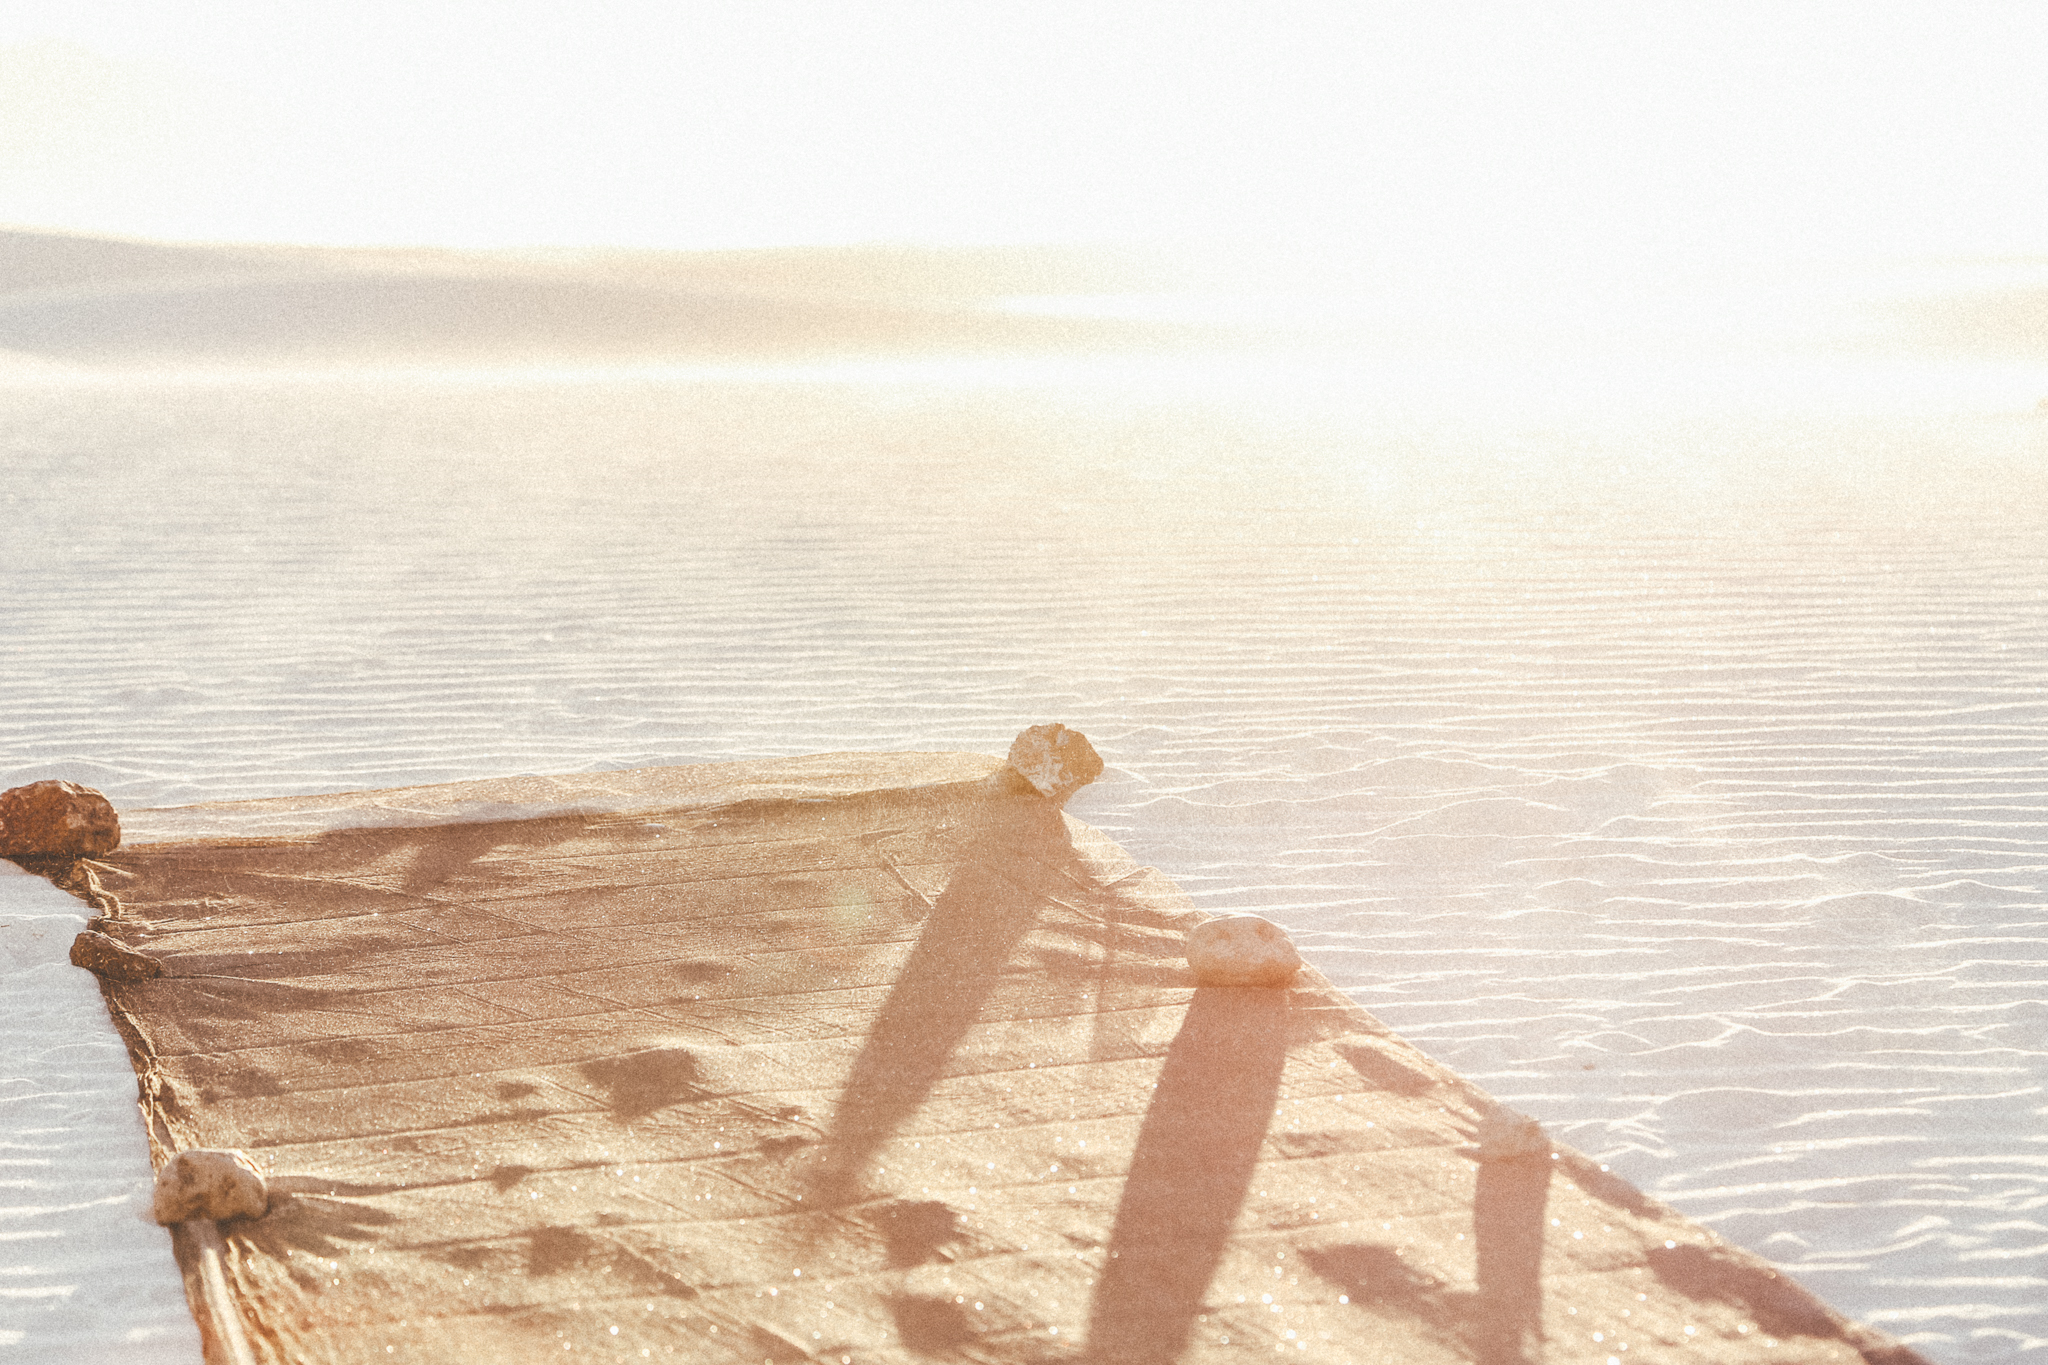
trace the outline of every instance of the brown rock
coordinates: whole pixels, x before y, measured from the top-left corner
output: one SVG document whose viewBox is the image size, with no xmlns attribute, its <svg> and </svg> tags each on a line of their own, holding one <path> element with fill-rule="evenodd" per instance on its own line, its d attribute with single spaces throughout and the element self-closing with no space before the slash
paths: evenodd
<svg viewBox="0 0 2048 1365">
<path fill-rule="evenodd" d="M 70 962 L 108 980 L 133 981 L 154 978 L 162 974 L 162 965 L 157 959 L 134 949 L 103 933 L 89 930 L 78 935 L 70 951 Z"/>
<path fill-rule="evenodd" d="M 1186 935 L 1186 956 L 1199 984 L 1206 986 L 1284 986 L 1290 983 L 1301 965 L 1299 953 L 1281 928 L 1258 916 L 1243 914 L 1219 917 L 1198 925 Z"/>
<path fill-rule="evenodd" d="M 1008 765 L 1022 776 L 1043 796 L 1061 805 L 1076 791 L 1095 780 L 1103 772 L 1104 764 L 1084 735 L 1057 723 L 1030 726 L 1018 735 L 1008 754 Z"/>
<path fill-rule="evenodd" d="M 239 1217 L 260 1217 L 268 1210 L 267 1184 L 247 1155 L 239 1150 L 189 1149 L 178 1153 L 158 1171 L 152 1209 L 155 1220 L 164 1226 L 193 1219 L 221 1220 Z"/>
<path fill-rule="evenodd" d="M 60 780 L 46 780 L 0 792 L 0 856 L 11 858 L 98 855 L 118 848 L 121 836 L 118 817 L 109 800 L 95 790 Z"/>
</svg>

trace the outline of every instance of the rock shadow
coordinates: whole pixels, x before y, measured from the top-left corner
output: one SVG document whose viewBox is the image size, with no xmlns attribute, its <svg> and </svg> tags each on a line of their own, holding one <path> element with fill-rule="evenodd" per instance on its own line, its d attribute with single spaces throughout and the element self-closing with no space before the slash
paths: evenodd
<svg viewBox="0 0 2048 1365">
<path fill-rule="evenodd" d="M 893 1268 L 906 1268 L 941 1259 L 952 1259 L 947 1250 L 966 1241 L 958 1213 L 942 1201 L 925 1200 L 921 1201 L 896 1201 L 882 1206 L 866 1218 L 880 1233 L 886 1244 L 888 1264 Z"/>
<path fill-rule="evenodd" d="M 1396 1313 L 1418 1319 L 1451 1339 L 1463 1339 L 1461 1328 L 1472 1295 L 1451 1290 L 1443 1281 L 1405 1262 L 1397 1248 L 1389 1244 L 1357 1243 L 1304 1247 L 1301 1256 L 1318 1275 L 1343 1289 L 1353 1306 L 1371 1309 L 1378 1317 Z"/>
<path fill-rule="evenodd" d="M 262 1218 L 230 1221 L 221 1227 L 224 1235 L 243 1241 L 283 1264 L 294 1254 L 336 1259 L 376 1240 L 397 1221 L 393 1215 L 363 1200 L 393 1193 L 397 1186 L 363 1185 L 314 1178 L 284 1176 L 269 1179 L 270 1209 Z"/>
<path fill-rule="evenodd" d="M 602 1277 L 613 1292 L 658 1293 L 681 1299 L 695 1298 L 700 1291 L 615 1233 L 559 1224 L 540 1228 L 510 1238 L 460 1242 L 420 1248 L 443 1262 L 460 1270 L 531 1279 L 563 1276 Z"/>
<path fill-rule="evenodd" d="M 1040 896 L 1033 888 L 1075 858 L 1057 809 L 1038 799 L 1010 797 L 987 800 L 964 830 L 964 853 L 924 922 L 921 935 L 872 1026 L 843 1086 L 828 1139 L 829 1151 L 809 1186 L 817 1197 L 836 1202 L 860 1197 L 862 1173 L 877 1152 L 925 1102 L 964 1036 L 977 1021 L 1004 968 L 1038 917 Z"/>
<path fill-rule="evenodd" d="M 1164 1365 L 1180 1358 L 1244 1201 L 1277 1100 L 1289 1037 L 1287 992 L 1263 988 L 1198 988 L 1162 1068 L 1156 1092 L 1142 1124 L 1110 1238 L 1109 1258 L 1092 1303 L 1086 1357 L 1099 1365 Z"/>
<path fill-rule="evenodd" d="M 662 1047 L 586 1062 L 577 1067 L 581 1075 L 605 1089 L 607 1106 L 620 1121 L 632 1122 L 667 1106 L 698 1098 L 706 1094 L 699 1062 L 690 1050 L 680 1047 Z"/>
<path fill-rule="evenodd" d="M 503 1193 L 515 1187 L 528 1176 L 537 1173 L 538 1168 L 522 1164 L 497 1164 L 485 1177 L 499 1193 Z"/>
<path fill-rule="evenodd" d="M 1446 1342 L 1469 1352 L 1478 1365 L 1542 1365 L 1541 1267 L 1547 1198 L 1553 1164 L 1544 1158 L 1485 1162 L 1479 1172 L 1474 1209 L 1474 1227 L 1477 1240 L 1475 1287 L 1460 1290 L 1408 1264 L 1392 1245 L 1368 1243 L 1307 1247 L 1301 1255 L 1317 1274 L 1344 1290 L 1353 1306 L 1381 1320 L 1394 1313 L 1422 1322 Z"/>
<path fill-rule="evenodd" d="M 1736 1307 L 1752 1318 L 1763 1333 L 1778 1338 L 1801 1336 L 1824 1338 L 1840 1337 L 1841 1325 L 1836 1316 L 1799 1284 L 1763 1263 L 1721 1246 L 1684 1244 L 1672 1248 L 1652 1247 L 1648 1254 L 1651 1268 L 1661 1282 L 1689 1298 L 1714 1300 Z"/>
<path fill-rule="evenodd" d="M 1545 1227 L 1544 1216 L 1553 1164 L 1545 1157 L 1485 1162 L 1479 1170 L 1474 1209 L 1477 1297 L 1470 1334 L 1481 1365 L 1539 1365 L 1542 1358 L 1542 1301 L 1541 1268 Z"/>
<path fill-rule="evenodd" d="M 1432 1077 L 1402 1058 L 1392 1048 L 1359 1040 L 1338 1043 L 1335 1049 L 1360 1077 L 1375 1087 L 1408 1096 L 1421 1095 L 1436 1083 Z"/>
<path fill-rule="evenodd" d="M 400 836 L 397 842 L 412 846 L 399 880 L 399 889 L 412 896 L 430 895 L 450 881 L 471 872 L 475 864 L 502 844 L 538 842 L 544 844 L 562 842 L 571 832 L 557 820 L 538 820 L 529 822 L 456 824 L 422 827 Z"/>
<path fill-rule="evenodd" d="M 943 1298 L 900 1295 L 888 1299 L 888 1305 L 900 1339 L 911 1351 L 928 1356 L 951 1354 L 974 1340 L 977 1334 L 965 1310 L 951 1301 Z"/>
</svg>

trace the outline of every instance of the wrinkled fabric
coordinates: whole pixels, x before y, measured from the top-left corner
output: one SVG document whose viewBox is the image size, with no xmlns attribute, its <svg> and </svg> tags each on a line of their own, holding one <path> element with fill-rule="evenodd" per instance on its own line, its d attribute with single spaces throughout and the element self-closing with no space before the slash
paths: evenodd
<svg viewBox="0 0 2048 1365">
<path fill-rule="evenodd" d="M 1392 1035 L 1310 968 L 1288 989 L 1195 987 L 1183 936 L 1201 918 L 1178 890 L 990 760 L 954 755 L 837 756 L 842 777 L 806 800 L 767 763 L 643 782 L 646 808 L 158 844 L 119 853 L 125 936 L 165 964 L 162 978 L 105 987 L 135 1051 L 160 1144 L 246 1149 L 270 1181 L 269 1215 L 224 1226 L 229 1277 L 259 1356 L 276 1361 L 557 1359 L 579 1352 L 695 1361 L 1223 1361 L 1278 1350 L 1298 1359 L 1537 1360 L 1546 1340 L 1606 1338 L 1722 1362 L 1784 1360 L 1855 1362 L 1887 1343 L 1577 1154 L 1479 1165 L 1474 1140 L 1491 1101 Z M 461 783 L 438 794 L 451 809 L 478 797 Z"/>
</svg>

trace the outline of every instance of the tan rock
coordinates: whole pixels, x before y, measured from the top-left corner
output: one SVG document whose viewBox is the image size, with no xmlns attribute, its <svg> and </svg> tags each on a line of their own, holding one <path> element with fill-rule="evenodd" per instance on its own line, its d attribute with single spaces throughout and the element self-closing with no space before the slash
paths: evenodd
<svg viewBox="0 0 2048 1365">
<path fill-rule="evenodd" d="M 162 965 L 157 959 L 130 947 L 104 933 L 88 930 L 77 935 L 70 951 L 70 962 L 105 979 L 121 981 L 135 981 L 153 978 L 162 974 Z"/>
<path fill-rule="evenodd" d="M 118 816 L 108 799 L 95 790 L 60 780 L 46 780 L 0 792 L 0 857 L 92 856 L 112 851 L 119 846 L 121 837 Z"/>
<path fill-rule="evenodd" d="M 267 1185 L 249 1157 L 239 1150 L 195 1149 L 178 1152 L 157 1173 L 153 1207 L 154 1220 L 165 1226 L 194 1219 L 222 1220 L 240 1217 L 260 1218 L 269 1208 Z"/>
<path fill-rule="evenodd" d="M 1284 986 L 1290 983 L 1301 965 L 1301 957 L 1283 929 L 1260 917 L 1241 913 L 1213 919 L 1194 927 L 1186 937 L 1186 956 L 1199 984 L 1207 986 Z"/>
<path fill-rule="evenodd" d="M 1056 722 L 1032 726 L 1019 733 L 1006 758 L 1010 767 L 1027 780 L 1035 791 L 1061 805 L 1076 791 L 1094 781 L 1104 771 L 1104 763 L 1085 736 Z"/>
</svg>

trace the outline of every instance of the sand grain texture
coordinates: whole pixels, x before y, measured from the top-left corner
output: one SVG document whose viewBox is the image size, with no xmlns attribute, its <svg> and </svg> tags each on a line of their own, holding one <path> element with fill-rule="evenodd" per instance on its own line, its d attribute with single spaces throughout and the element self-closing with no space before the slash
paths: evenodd
<svg viewBox="0 0 2048 1365">
<path fill-rule="evenodd" d="M 164 962 L 163 978 L 105 985 L 141 1069 L 158 1162 L 174 1147 L 245 1148 L 270 1180 L 269 1216 L 224 1224 L 227 1275 L 259 1358 L 273 1361 L 627 1359 L 714 1361 L 1156 1361 L 1248 1358 L 1402 1362 L 1627 1360 L 1911 1362 L 1919 1357 L 1837 1317 L 1795 1285 L 1580 1156 L 1477 1163 L 1488 1098 L 1395 1037 L 1309 968 L 1291 989 L 1195 988 L 1180 937 L 1200 917 L 1168 880 L 1039 797 L 994 759 L 962 754 L 851 755 L 602 776 L 660 799 L 643 810 L 132 845 L 106 860 L 128 874 L 114 931 Z M 480 782 L 440 789 L 446 809 L 502 798 Z M 790 793 L 828 772 L 811 800 Z"/>
</svg>

